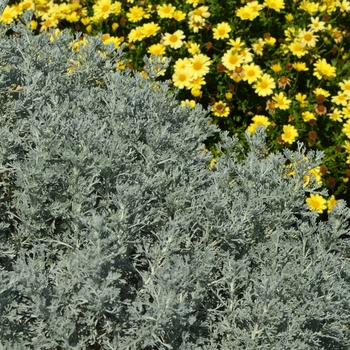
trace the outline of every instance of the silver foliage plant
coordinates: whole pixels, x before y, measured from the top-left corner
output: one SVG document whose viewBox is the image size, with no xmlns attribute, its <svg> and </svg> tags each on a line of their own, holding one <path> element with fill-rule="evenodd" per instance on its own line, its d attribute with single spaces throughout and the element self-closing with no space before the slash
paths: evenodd
<svg viewBox="0 0 350 350">
<path fill-rule="evenodd" d="M 21 24 L 10 26 L 17 36 L 6 36 L 7 27 L 1 26 L 0 47 L 0 349 L 116 349 L 120 350 L 189 349 L 228 350 L 273 349 L 350 349 L 350 309 L 349 210 L 342 201 L 338 203 L 326 221 L 317 220 L 317 213 L 308 211 L 305 199 L 309 192 L 318 192 L 315 183 L 303 188 L 303 175 L 307 169 L 320 163 L 322 154 L 309 152 L 306 160 L 302 145 L 294 151 L 266 155 L 264 131 L 260 129 L 253 135 L 247 135 L 250 151 L 246 153 L 238 147 L 237 140 L 224 133 L 219 148 L 224 152 L 212 170 L 207 167 L 211 157 L 204 150 L 203 141 L 219 130 L 208 123 L 207 112 L 197 105 L 194 109 L 181 106 L 166 84 L 154 80 L 163 63 L 154 57 L 145 59 L 152 80 L 130 71 L 115 71 L 116 62 L 123 60 L 123 53 L 101 43 L 101 38 L 87 38 L 89 44 L 74 52 L 71 42 L 75 38 L 66 31 L 53 40 L 45 33 L 35 36 Z M 287 177 L 284 164 L 295 163 L 295 174 Z M 30 16 L 22 20 L 28 23 Z"/>
</svg>

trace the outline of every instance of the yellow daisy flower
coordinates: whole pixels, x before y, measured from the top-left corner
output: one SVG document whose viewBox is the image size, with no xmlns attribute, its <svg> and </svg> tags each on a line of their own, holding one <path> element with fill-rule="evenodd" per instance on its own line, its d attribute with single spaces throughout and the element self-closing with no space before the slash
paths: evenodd
<svg viewBox="0 0 350 350">
<path fill-rule="evenodd" d="M 295 19 L 294 18 L 293 14 L 289 13 L 286 15 L 285 16 L 285 17 L 287 21 L 287 22 L 291 22 Z"/>
<path fill-rule="evenodd" d="M 173 18 L 173 15 L 176 10 L 176 6 L 175 8 L 172 4 L 164 4 L 162 5 L 158 5 L 157 8 L 157 12 L 160 18 Z"/>
<path fill-rule="evenodd" d="M 188 60 L 191 62 L 185 67 L 187 67 L 192 71 L 194 80 L 195 78 L 201 77 L 205 75 L 209 72 L 209 69 L 211 62 L 209 57 L 203 54 L 197 54 Z"/>
<path fill-rule="evenodd" d="M 174 66 L 174 70 L 179 70 L 184 69 L 191 63 L 189 59 L 190 58 L 184 57 L 186 58 L 180 58 L 175 62 Z"/>
<path fill-rule="evenodd" d="M 144 38 L 144 34 L 143 27 L 136 27 L 136 28 L 131 30 L 128 36 L 128 39 L 129 43 L 135 42 L 136 41 L 140 41 Z"/>
<path fill-rule="evenodd" d="M 200 90 L 203 84 L 204 86 L 206 83 L 205 79 L 203 77 L 199 77 L 195 79 L 192 79 L 189 84 L 189 89 L 198 89 Z"/>
<path fill-rule="evenodd" d="M 345 94 L 341 91 L 339 91 L 337 96 L 332 96 L 331 101 L 336 104 L 338 105 L 342 105 L 342 106 L 346 107 L 350 98 L 350 96 L 349 96 Z"/>
<path fill-rule="evenodd" d="M 188 16 L 191 18 L 196 22 L 200 22 L 201 21 L 205 18 L 209 18 L 211 14 L 208 12 L 209 8 L 208 6 L 201 6 L 190 12 L 189 11 Z"/>
<path fill-rule="evenodd" d="M 270 69 L 271 68 L 275 73 L 281 72 L 279 71 L 282 71 L 282 68 L 279 62 L 278 63 L 271 65 Z"/>
<path fill-rule="evenodd" d="M 295 70 L 299 72 L 302 71 L 308 71 L 309 69 L 308 67 L 307 69 L 305 62 L 295 62 L 297 63 L 293 63 L 292 66 Z"/>
<path fill-rule="evenodd" d="M 339 83 L 339 85 L 345 95 L 350 96 L 350 80 L 343 80 L 343 81 Z"/>
<path fill-rule="evenodd" d="M 148 22 L 150 23 L 145 23 L 142 27 L 143 33 L 145 38 L 146 37 L 155 36 L 160 29 L 161 29 L 158 24 L 156 24 L 153 22 Z"/>
<path fill-rule="evenodd" d="M 265 0 L 264 3 L 265 6 L 275 10 L 275 11 L 280 12 L 280 10 L 285 8 L 284 0 Z"/>
<path fill-rule="evenodd" d="M 260 115 L 255 115 L 252 119 L 253 123 L 252 123 L 248 126 L 247 131 L 254 133 L 256 129 L 259 125 L 266 127 L 267 127 L 272 124 L 271 123 L 266 116 Z"/>
<path fill-rule="evenodd" d="M 295 95 L 295 99 L 300 103 L 300 108 L 303 108 L 307 107 L 308 102 L 306 101 L 307 95 L 299 93 Z"/>
<path fill-rule="evenodd" d="M 94 17 L 95 17 L 99 20 L 105 20 L 112 14 L 116 15 L 120 13 L 121 11 L 121 4 L 120 2 L 116 2 L 112 3 L 111 0 L 101 0 L 97 2 L 97 3 L 93 5 Z"/>
<path fill-rule="evenodd" d="M 134 7 L 130 8 L 126 15 L 129 21 L 135 23 L 140 21 L 147 16 L 147 15 L 143 8 L 138 6 L 132 6 Z"/>
<path fill-rule="evenodd" d="M 262 76 L 253 86 L 254 89 L 255 87 L 255 92 L 260 96 L 267 96 L 272 94 L 274 88 L 275 90 L 276 86 L 274 79 L 268 74 L 266 73 L 262 75 Z"/>
<path fill-rule="evenodd" d="M 244 73 L 243 79 L 244 81 L 248 81 L 249 84 L 252 84 L 261 78 L 263 72 L 262 71 L 260 67 L 261 66 L 256 65 L 253 63 L 249 64 L 251 65 L 246 64 L 241 67 L 243 68 L 245 75 Z"/>
<path fill-rule="evenodd" d="M 349 139 L 350 137 L 350 120 L 347 120 L 347 122 L 343 124 L 343 128 L 342 131 Z"/>
<path fill-rule="evenodd" d="M 124 37 L 117 37 L 111 36 L 105 40 L 103 40 L 103 43 L 106 45 L 110 43 L 114 43 L 114 47 L 117 49 L 123 42 L 124 41 Z"/>
<path fill-rule="evenodd" d="M 287 98 L 283 92 L 278 93 L 280 94 L 274 94 L 273 98 L 272 96 L 273 101 L 275 101 L 275 108 L 280 108 L 278 109 L 286 110 L 289 108 L 290 104 L 292 101 L 288 99 Z"/>
<path fill-rule="evenodd" d="M 273 37 L 267 37 L 269 38 L 264 38 L 265 43 L 271 46 L 272 46 L 276 43 L 276 39 Z"/>
<path fill-rule="evenodd" d="M 190 100 L 186 99 L 186 100 L 181 101 L 181 106 L 183 107 L 188 106 L 192 108 L 194 108 L 196 104 L 195 100 Z"/>
<path fill-rule="evenodd" d="M 224 54 L 221 60 L 222 64 L 229 70 L 232 71 L 234 71 L 236 67 L 239 67 L 243 62 L 243 57 L 233 49 L 230 49 Z"/>
<path fill-rule="evenodd" d="M 252 2 L 248 2 L 246 6 L 250 7 L 251 8 L 255 11 L 258 12 L 264 8 L 264 5 L 259 4 L 259 2 L 257 1 L 250 1 Z"/>
<path fill-rule="evenodd" d="M 253 43 L 252 46 L 252 48 L 255 54 L 262 56 L 263 54 L 263 48 L 265 44 L 264 40 L 260 38 L 259 37 L 259 41 L 257 43 Z"/>
<path fill-rule="evenodd" d="M 231 45 L 235 51 L 239 51 L 243 49 L 245 46 L 246 45 L 244 41 L 241 40 L 241 37 L 239 37 L 235 39 L 230 39 L 229 41 L 229 45 Z"/>
<path fill-rule="evenodd" d="M 298 36 L 302 45 L 306 46 L 311 48 L 316 46 L 318 36 L 316 35 L 311 31 L 302 30 L 299 34 L 299 36 Z"/>
<path fill-rule="evenodd" d="M 22 8 L 25 11 L 33 10 L 34 12 L 35 8 L 35 4 L 33 0 L 25 0 L 21 2 Z"/>
<path fill-rule="evenodd" d="M 313 91 L 316 96 L 318 95 L 322 95 L 326 98 L 330 96 L 330 93 L 326 90 L 321 88 L 317 88 Z"/>
<path fill-rule="evenodd" d="M 307 54 L 307 50 L 305 50 L 305 46 L 298 40 L 294 40 L 288 47 L 291 53 L 299 58 Z"/>
<path fill-rule="evenodd" d="M 327 208 L 328 208 L 327 212 L 330 213 L 333 209 L 335 206 L 337 202 L 337 200 L 336 200 L 334 195 L 332 195 L 332 196 L 328 198 L 327 203 Z"/>
<path fill-rule="evenodd" d="M 328 63 L 327 63 L 326 59 L 319 59 L 314 65 L 315 69 L 313 75 L 317 77 L 317 78 L 321 80 L 323 78 L 328 79 L 328 80 L 334 77 L 336 77 L 336 68 L 331 65 Z"/>
<path fill-rule="evenodd" d="M 229 38 L 229 34 L 231 30 L 231 29 L 230 25 L 226 22 L 222 22 L 218 24 L 216 28 L 213 29 L 213 38 L 216 39 L 216 40 Z"/>
<path fill-rule="evenodd" d="M 157 44 L 152 45 L 148 48 L 147 52 L 154 55 L 164 55 L 166 51 L 166 47 L 163 44 L 159 43 Z"/>
<path fill-rule="evenodd" d="M 240 49 L 239 54 L 242 56 L 244 63 L 249 63 L 253 61 L 253 59 L 254 55 L 249 51 L 252 49 L 248 48 L 245 48 L 241 50 Z"/>
<path fill-rule="evenodd" d="M 325 29 L 325 22 L 319 20 L 319 17 L 313 18 L 315 17 L 311 17 L 311 21 L 312 23 L 308 25 L 313 32 L 317 32 L 322 30 Z"/>
<path fill-rule="evenodd" d="M 319 3 L 310 2 L 306 0 L 303 0 L 300 4 L 299 9 L 306 11 L 307 13 L 311 15 L 319 10 Z"/>
<path fill-rule="evenodd" d="M 346 0 L 341 1 L 343 2 L 337 2 L 337 4 L 341 12 L 349 12 L 350 10 L 350 2 Z"/>
<path fill-rule="evenodd" d="M 183 44 L 182 38 L 183 40 L 185 37 L 184 33 L 182 30 L 178 30 L 172 34 L 166 32 L 163 38 L 163 45 L 168 46 L 169 46 L 174 49 L 176 49 L 180 48 Z"/>
<path fill-rule="evenodd" d="M 310 194 L 310 197 L 306 199 L 306 203 L 309 205 L 309 209 L 313 211 L 315 210 L 319 213 L 321 214 L 323 211 L 323 210 L 327 209 L 327 201 L 321 195 L 317 194 Z"/>
<path fill-rule="evenodd" d="M 252 21 L 257 17 L 259 16 L 259 12 L 254 10 L 253 8 L 246 5 L 238 9 L 236 14 L 240 19 L 244 20 L 248 20 Z"/>
<path fill-rule="evenodd" d="M 344 118 L 349 119 L 350 119 L 350 105 L 348 105 L 348 106 L 342 109 L 342 113 Z"/>
<path fill-rule="evenodd" d="M 342 118 L 343 116 L 340 110 L 336 108 L 332 111 L 332 112 L 327 114 L 332 120 L 340 122 L 342 121 Z"/>
<path fill-rule="evenodd" d="M 220 99 L 220 101 L 215 103 L 212 108 L 211 111 L 215 116 L 220 117 L 226 117 L 228 116 L 230 112 L 230 108 L 228 106 L 227 107 L 225 102 L 222 102 Z"/>
<path fill-rule="evenodd" d="M 311 120 L 316 120 L 315 114 L 311 112 L 307 111 L 306 112 L 302 112 L 302 118 L 304 121 L 305 122 L 309 122 Z"/>
<path fill-rule="evenodd" d="M 200 49 L 200 45 L 196 43 L 192 43 L 192 42 L 189 44 L 188 51 L 191 55 L 199 54 L 201 52 Z"/>
<path fill-rule="evenodd" d="M 199 29 L 203 29 L 205 25 L 205 19 L 203 19 L 200 21 L 194 21 L 193 17 L 192 19 L 191 17 L 189 21 L 188 20 L 188 25 L 190 29 L 192 29 L 194 33 L 198 33 L 199 31 Z"/>
<path fill-rule="evenodd" d="M 176 10 L 173 14 L 173 18 L 177 21 L 179 22 L 185 19 L 186 17 L 186 13 L 185 13 L 180 10 Z"/>
<path fill-rule="evenodd" d="M 281 136 L 281 137 L 283 141 L 288 143 L 291 144 L 296 141 L 297 137 L 298 137 L 298 133 L 297 129 L 293 126 L 289 124 L 283 126 L 283 132 Z"/>
<path fill-rule="evenodd" d="M 343 148 L 344 146 L 346 152 L 350 154 L 350 141 L 346 140 L 343 145 Z"/>
<path fill-rule="evenodd" d="M 180 89 L 189 88 L 190 86 L 190 82 L 193 76 L 191 72 L 187 69 L 181 69 L 183 70 L 175 71 L 175 72 L 172 77 L 173 83 L 174 81 L 174 86 L 175 86 Z"/>
</svg>

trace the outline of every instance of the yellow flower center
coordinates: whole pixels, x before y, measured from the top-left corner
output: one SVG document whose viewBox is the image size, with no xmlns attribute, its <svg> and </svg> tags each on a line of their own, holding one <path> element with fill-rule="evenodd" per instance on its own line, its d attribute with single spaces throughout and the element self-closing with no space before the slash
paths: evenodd
<svg viewBox="0 0 350 350">
<path fill-rule="evenodd" d="M 108 12 L 110 8 L 110 6 L 108 5 L 104 5 L 101 10 L 103 11 L 101 12 Z"/>
<path fill-rule="evenodd" d="M 197 61 L 198 62 L 194 62 L 193 65 L 193 69 L 198 71 L 199 70 L 203 69 L 202 68 L 202 63 Z"/>
<path fill-rule="evenodd" d="M 265 81 L 261 81 L 260 84 L 261 89 L 264 89 L 268 88 L 268 83 Z"/>
<path fill-rule="evenodd" d="M 315 208 L 319 208 L 320 207 L 320 203 L 317 201 L 312 201 L 312 206 Z"/>
<path fill-rule="evenodd" d="M 309 33 L 308 33 L 304 35 L 304 40 L 307 41 L 311 41 L 312 39 L 312 35 Z"/>
<path fill-rule="evenodd" d="M 169 39 L 171 42 L 176 43 L 178 41 L 178 37 L 177 36 L 173 34 L 173 35 L 170 36 Z"/>
<path fill-rule="evenodd" d="M 229 62 L 232 64 L 236 64 L 238 62 L 238 58 L 235 54 L 234 56 L 230 56 Z"/>
<path fill-rule="evenodd" d="M 248 76 L 253 77 L 255 74 L 256 73 L 252 70 L 250 70 L 246 72 Z"/>
<path fill-rule="evenodd" d="M 180 74 L 178 78 L 179 78 L 179 80 L 183 82 L 187 80 L 187 75 L 185 74 Z"/>
<path fill-rule="evenodd" d="M 194 15 L 198 16 L 202 16 L 203 12 L 202 9 L 197 9 L 194 11 Z"/>
</svg>

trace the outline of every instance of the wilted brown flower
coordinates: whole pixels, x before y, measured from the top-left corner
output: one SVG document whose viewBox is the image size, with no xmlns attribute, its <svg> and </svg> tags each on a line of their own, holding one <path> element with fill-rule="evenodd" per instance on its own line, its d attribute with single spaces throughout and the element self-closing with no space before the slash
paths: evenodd
<svg viewBox="0 0 350 350">
<path fill-rule="evenodd" d="M 288 85 L 290 86 L 290 79 L 285 76 L 283 76 L 278 79 L 278 87 L 284 90 L 287 84 Z"/>
<path fill-rule="evenodd" d="M 346 176 L 349 177 L 350 177 L 350 169 L 348 169 L 350 168 L 346 169 Z"/>
<path fill-rule="evenodd" d="M 334 41 L 337 43 L 340 43 L 343 38 L 342 33 L 339 31 L 335 31 L 333 34 Z"/>
<path fill-rule="evenodd" d="M 292 63 L 287 63 L 286 65 L 286 69 L 289 71 L 290 71 L 294 68 L 293 67 Z"/>
<path fill-rule="evenodd" d="M 245 73 L 242 67 L 236 67 L 232 74 L 233 76 L 237 76 L 244 77 Z"/>
<path fill-rule="evenodd" d="M 218 63 L 216 68 L 217 72 L 224 72 L 226 70 L 225 66 L 221 63 Z"/>
<path fill-rule="evenodd" d="M 311 119 L 310 121 L 309 119 L 309 123 L 311 127 L 315 126 L 316 124 L 316 120 L 315 119 Z"/>
<path fill-rule="evenodd" d="M 325 96 L 321 94 L 317 95 L 316 98 L 317 104 L 322 104 L 325 100 Z"/>
<path fill-rule="evenodd" d="M 315 110 L 318 115 L 325 115 L 327 112 L 327 108 L 324 106 L 320 104 L 315 106 Z"/>
<path fill-rule="evenodd" d="M 317 138 L 317 133 L 314 131 L 310 131 L 308 135 L 309 135 L 310 140 L 315 141 Z"/>
<path fill-rule="evenodd" d="M 275 102 L 271 101 L 272 100 L 267 100 L 266 105 L 265 111 L 266 110 L 267 110 L 273 113 L 275 113 Z"/>
<path fill-rule="evenodd" d="M 204 26 L 206 30 L 210 30 L 212 26 L 212 24 L 210 23 L 206 23 Z"/>
<path fill-rule="evenodd" d="M 333 193 L 336 186 L 336 179 L 333 177 L 331 177 L 327 180 L 326 185 Z"/>
<path fill-rule="evenodd" d="M 290 114 L 292 115 L 289 115 L 288 120 L 288 122 L 290 122 L 294 120 L 295 119 L 294 115 Z"/>
<path fill-rule="evenodd" d="M 322 175 L 325 175 L 327 173 L 328 169 L 326 165 L 321 165 L 320 167 L 320 171 Z"/>
<path fill-rule="evenodd" d="M 212 42 L 208 42 L 208 44 L 207 42 L 205 46 L 207 51 L 209 51 L 212 47 L 213 46 Z"/>
</svg>

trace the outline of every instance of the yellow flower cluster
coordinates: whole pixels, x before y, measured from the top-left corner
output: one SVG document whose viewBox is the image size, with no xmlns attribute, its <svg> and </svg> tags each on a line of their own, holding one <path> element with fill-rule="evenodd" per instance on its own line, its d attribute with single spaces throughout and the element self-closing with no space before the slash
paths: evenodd
<svg viewBox="0 0 350 350">
<path fill-rule="evenodd" d="M 350 137 L 350 81 L 337 62 L 348 58 L 347 48 L 343 47 L 350 31 L 343 26 L 334 24 L 337 18 L 346 17 L 350 11 L 350 2 L 346 0 L 299 0 L 292 5 L 284 0 L 244 1 L 235 10 L 235 16 L 215 22 L 216 7 L 207 6 L 204 0 L 186 0 L 170 3 L 155 2 L 151 4 L 141 1 L 134 5 L 134 1 L 96 0 L 88 9 L 83 1 L 56 4 L 45 0 L 23 0 L 18 4 L 6 6 L 0 21 L 9 24 L 25 11 L 32 9 L 40 23 L 40 31 L 58 27 L 59 22 L 66 20 L 76 27 L 84 26 L 87 33 L 96 32 L 96 28 L 111 28 L 101 36 L 104 44 L 114 43 L 115 49 L 125 42 L 130 55 L 135 52 L 139 58 L 145 53 L 173 57 L 171 77 L 174 87 L 181 89 L 183 105 L 194 106 L 204 95 L 211 106 L 212 117 L 229 117 L 237 110 L 243 110 L 240 120 L 249 118 L 247 131 L 254 132 L 258 125 L 269 126 L 268 133 L 274 134 L 276 144 L 289 146 L 299 139 L 313 145 L 320 132 L 314 130 L 321 120 L 340 123 L 343 140 Z M 273 33 L 254 31 L 255 25 L 260 28 L 262 24 L 269 22 L 268 28 L 274 28 L 273 16 L 286 19 L 282 30 Z M 239 36 L 238 24 L 253 29 L 250 36 Z M 78 43 L 72 43 L 72 49 L 77 50 L 86 43 L 84 39 Z M 68 71 L 80 66 L 84 62 L 73 62 Z M 297 84 L 305 75 L 307 86 Z M 39 23 L 32 20 L 31 27 L 35 31 Z M 314 142 L 304 138 L 305 129 Z M 125 69 L 125 63 L 119 62 L 117 69 Z M 248 102 L 238 94 L 243 90 Z M 216 86 L 212 85 L 213 78 L 221 83 Z M 348 155 L 347 164 L 350 164 L 350 152 L 346 149 Z M 329 49 L 337 59 L 332 59 Z M 260 105 L 254 106 L 254 100 Z M 296 21 L 302 17 L 303 21 Z"/>
<path fill-rule="evenodd" d="M 179 59 L 175 62 L 174 71 L 172 78 L 174 85 L 175 86 L 180 89 L 186 89 L 191 90 L 192 95 L 196 97 L 200 96 L 201 92 L 201 88 L 205 83 L 204 76 L 209 72 L 209 68 L 211 63 L 209 57 L 201 53 L 199 53 L 194 55 L 190 58 Z"/>
</svg>

